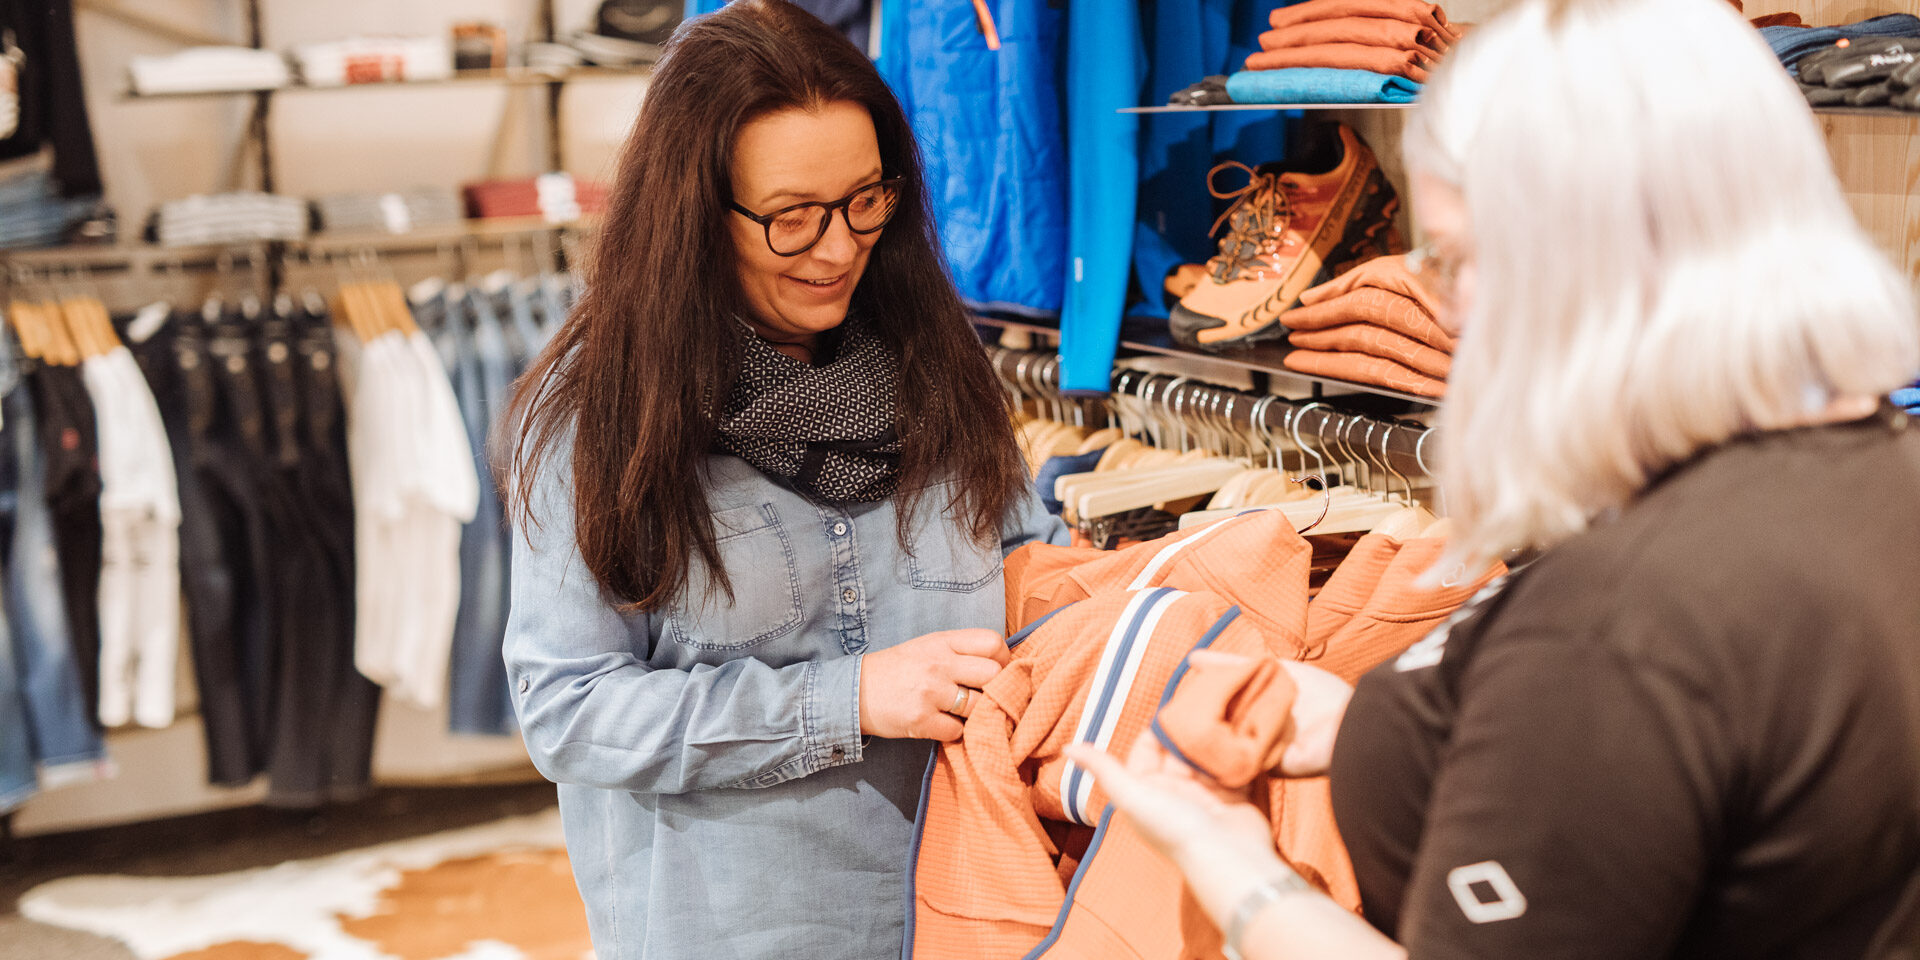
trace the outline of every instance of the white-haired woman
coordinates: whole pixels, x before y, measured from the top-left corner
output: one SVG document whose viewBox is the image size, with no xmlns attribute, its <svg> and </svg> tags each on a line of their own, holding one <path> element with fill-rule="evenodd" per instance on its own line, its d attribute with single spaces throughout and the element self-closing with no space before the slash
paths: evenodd
<svg viewBox="0 0 1920 960">
<path fill-rule="evenodd" d="M 1335 810 L 1361 886 L 1365 922 L 1309 891 L 1273 853 L 1265 822 L 1251 807 L 1215 792 L 1145 736 L 1124 765 L 1097 752 L 1079 758 L 1187 875 L 1196 893 L 1247 958 L 1862 958 L 1913 936 L 1920 879 L 1920 430 L 1875 400 L 1920 370 L 1920 335 L 1908 286 L 1856 226 L 1837 184 L 1813 117 L 1758 35 L 1722 0 L 1525 0 L 1469 36 L 1429 86 L 1405 138 L 1417 217 L 1432 241 L 1425 263 L 1463 333 L 1441 425 L 1445 501 L 1458 526 L 1446 565 L 1538 554 L 1451 625 L 1347 689 L 1297 664 L 1296 740 L 1282 773 L 1331 773 Z"/>
</svg>

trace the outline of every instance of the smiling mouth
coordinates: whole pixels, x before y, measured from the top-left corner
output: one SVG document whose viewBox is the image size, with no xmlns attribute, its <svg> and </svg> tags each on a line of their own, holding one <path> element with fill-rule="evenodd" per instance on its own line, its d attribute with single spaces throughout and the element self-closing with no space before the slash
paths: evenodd
<svg viewBox="0 0 1920 960">
<path fill-rule="evenodd" d="M 792 279 L 812 286 L 821 287 L 829 287 L 838 284 L 845 276 L 841 276 L 825 279 L 813 279 L 793 277 Z"/>
</svg>

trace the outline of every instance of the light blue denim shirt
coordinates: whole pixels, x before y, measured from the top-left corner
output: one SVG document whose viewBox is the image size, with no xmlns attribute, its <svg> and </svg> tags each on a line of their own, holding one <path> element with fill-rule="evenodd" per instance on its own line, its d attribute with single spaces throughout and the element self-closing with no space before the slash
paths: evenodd
<svg viewBox="0 0 1920 960">
<path fill-rule="evenodd" d="M 1005 526 L 999 550 L 970 541 L 945 514 L 948 487 L 928 491 L 911 532 L 912 553 L 901 551 L 892 501 L 838 508 L 807 500 L 730 455 L 708 458 L 705 486 L 735 598 L 705 597 L 705 574 L 697 568 L 684 600 L 656 613 L 622 613 L 585 568 L 576 551 L 567 445 L 556 443 L 535 485 L 536 530 L 514 536 L 512 603 L 504 654 L 530 756 L 543 774 L 558 783 L 567 845 L 599 960 L 792 957 L 892 960 L 902 952 L 904 871 L 929 742 L 862 738 L 858 723 L 860 656 L 939 629 L 1004 628 L 1003 554 L 1034 539 L 1065 543 L 1067 530 L 1029 494 Z"/>
</svg>

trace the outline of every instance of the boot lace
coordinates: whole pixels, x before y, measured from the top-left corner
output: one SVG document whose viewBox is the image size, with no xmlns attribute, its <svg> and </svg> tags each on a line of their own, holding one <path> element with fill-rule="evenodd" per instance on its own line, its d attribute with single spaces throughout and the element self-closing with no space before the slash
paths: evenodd
<svg viewBox="0 0 1920 960">
<path fill-rule="evenodd" d="M 1244 272 L 1261 270 L 1264 266 L 1260 255 L 1276 247 L 1291 218 L 1290 196 L 1279 174 L 1263 173 L 1239 161 L 1228 161 L 1213 167 L 1208 176 L 1208 190 L 1213 197 L 1234 201 L 1213 224 L 1208 233 L 1217 236 L 1224 223 L 1228 231 L 1219 241 L 1219 253 L 1207 262 L 1215 283 L 1228 283 Z M 1244 172 L 1248 177 L 1246 185 L 1224 191 L 1217 184 L 1218 175 L 1230 169 Z"/>
</svg>

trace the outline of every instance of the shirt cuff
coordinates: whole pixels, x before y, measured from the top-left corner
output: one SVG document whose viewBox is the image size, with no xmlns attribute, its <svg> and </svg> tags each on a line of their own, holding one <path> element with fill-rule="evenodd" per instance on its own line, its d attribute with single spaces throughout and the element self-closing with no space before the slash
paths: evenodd
<svg viewBox="0 0 1920 960">
<path fill-rule="evenodd" d="M 859 715 L 859 696 L 862 656 L 844 656 L 813 662 L 809 686 L 805 728 L 814 771 L 860 761 L 863 755 Z"/>
</svg>

